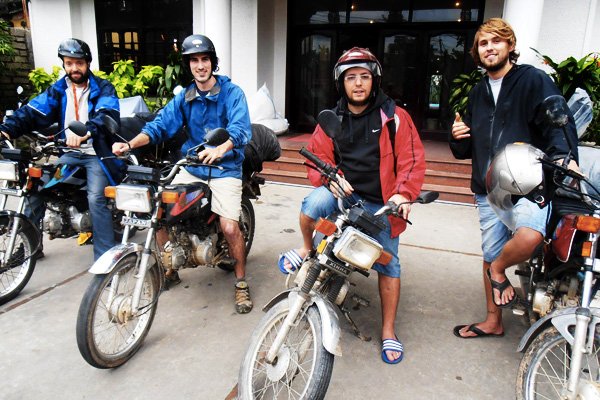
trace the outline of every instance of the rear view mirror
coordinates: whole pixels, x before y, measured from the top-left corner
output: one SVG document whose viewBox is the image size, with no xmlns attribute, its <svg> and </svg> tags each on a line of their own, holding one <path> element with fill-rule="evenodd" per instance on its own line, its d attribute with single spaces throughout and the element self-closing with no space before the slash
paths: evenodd
<svg viewBox="0 0 600 400">
<path fill-rule="evenodd" d="M 554 95 L 548 97 L 543 101 L 539 112 L 542 120 L 548 124 L 557 127 L 562 127 L 567 126 L 569 109 L 566 101 L 562 95 Z"/>
<path fill-rule="evenodd" d="M 79 121 L 76 121 L 76 120 L 69 123 L 68 126 L 69 129 L 78 136 L 83 137 L 87 134 L 87 129 L 86 125 Z"/>
<path fill-rule="evenodd" d="M 318 114 L 317 120 L 319 124 L 328 137 L 334 140 L 340 137 L 342 129 L 341 123 L 337 115 L 331 110 L 323 110 Z"/>
<path fill-rule="evenodd" d="M 230 136 L 227 130 L 223 128 L 217 128 L 212 130 L 206 134 L 204 138 L 205 144 L 212 146 L 218 146 L 224 143 L 228 140 Z"/>
<path fill-rule="evenodd" d="M 108 115 L 104 115 L 100 118 L 108 130 L 112 135 L 115 135 L 119 133 L 120 129 L 118 122 Z"/>
<path fill-rule="evenodd" d="M 439 192 L 435 191 L 426 191 L 421 193 L 420 193 L 417 199 L 417 202 L 423 204 L 427 204 L 432 202 L 436 200 L 439 196 Z"/>
</svg>

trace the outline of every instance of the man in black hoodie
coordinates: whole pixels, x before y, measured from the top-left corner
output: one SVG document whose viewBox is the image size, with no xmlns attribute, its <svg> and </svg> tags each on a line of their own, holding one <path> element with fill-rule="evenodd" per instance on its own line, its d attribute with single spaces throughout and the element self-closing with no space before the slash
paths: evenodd
<svg viewBox="0 0 600 400">
<path fill-rule="evenodd" d="M 342 97 L 334 110 L 342 119 L 342 134 L 336 139 L 339 149 L 340 160 L 336 158 L 332 141 L 318 125 L 308 145 L 308 149 L 323 161 L 333 165 L 340 161 L 340 171 L 344 178 L 342 189 L 347 200 L 353 203 L 362 200 L 366 209 L 372 214 L 390 200 L 397 204 L 416 199 L 423 183 L 425 170 L 424 151 L 417 132 L 407 112 L 397 106 L 379 87 L 381 79 L 381 65 L 373 54 L 367 49 L 355 47 L 344 52 L 334 67 L 334 77 L 338 91 Z M 386 265 L 375 263 L 373 269 L 378 272 L 382 311 L 382 360 L 391 364 L 399 363 L 403 356 L 403 348 L 395 333 L 394 326 L 400 291 L 400 264 L 398 258 L 398 236 L 406 227 L 406 222 L 402 219 L 390 217 L 385 231 L 375 237 L 385 250 L 393 256 L 392 261 Z M 330 190 L 322 185 L 320 173 L 308 168 L 309 178 L 316 188 L 303 202 L 300 218 L 300 224 L 303 237 L 303 246 L 282 255 L 279 262 L 280 269 L 285 273 L 301 265 L 302 260 L 312 248 L 312 235 L 315 223 L 320 217 L 325 217 L 338 209 L 336 198 L 338 194 L 337 185 L 332 184 Z M 402 204 L 400 210 L 401 215 L 407 219 L 411 205 Z"/>
<path fill-rule="evenodd" d="M 547 207 L 541 209 L 535 204 L 524 198 L 520 199 L 512 211 L 516 221 L 513 233 L 504 225 L 491 208 L 486 198 L 486 172 L 493 156 L 510 143 L 525 142 L 543 150 L 547 155 L 558 162 L 562 160 L 569 150 L 563 131 L 544 124 L 537 116 L 542 101 L 548 96 L 560 94 L 556 86 L 544 72 L 529 65 L 515 65 L 519 54 L 515 51 L 516 39 L 514 32 L 507 22 L 499 18 L 492 18 L 484 23 L 477 31 L 471 53 L 476 64 L 486 69 L 487 75 L 469 94 L 467 110 L 463 123 L 457 112 L 450 139 L 450 147 L 455 157 L 461 159 L 472 158 L 472 174 L 471 187 L 478 205 L 482 238 L 484 283 L 487 303 L 487 317 L 483 323 L 455 326 L 454 334 L 462 339 L 489 336 L 504 336 L 501 309 L 509 307 L 517 300 L 517 296 L 505 273 L 506 268 L 528 260 L 545 235 Z M 568 133 L 576 144 L 577 138 L 573 118 L 569 115 Z"/>
</svg>

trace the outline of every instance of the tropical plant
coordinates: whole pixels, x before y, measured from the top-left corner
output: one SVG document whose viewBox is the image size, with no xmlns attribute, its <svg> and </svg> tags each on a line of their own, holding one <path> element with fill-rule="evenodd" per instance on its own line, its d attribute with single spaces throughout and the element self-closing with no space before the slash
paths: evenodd
<svg viewBox="0 0 600 400">
<path fill-rule="evenodd" d="M 30 96 L 29 100 L 30 100 L 50 87 L 54 83 L 58 80 L 61 70 L 61 68 L 57 66 L 53 66 L 52 73 L 50 74 L 46 72 L 44 68 L 37 68 L 31 71 L 28 75 L 28 77 L 35 89 L 35 92 Z"/>
<path fill-rule="evenodd" d="M 8 69 L 6 65 L 6 61 L 10 61 L 11 58 L 17 54 L 16 50 L 13 46 L 14 40 L 10 33 L 10 25 L 5 21 L 0 19 L 0 76 L 4 74 Z"/>
<path fill-rule="evenodd" d="M 450 91 L 449 103 L 454 113 L 459 113 L 463 117 L 466 111 L 469 92 L 480 82 L 484 75 L 483 71 L 477 68 L 468 74 L 460 74 L 452 81 L 452 85 Z"/>
<path fill-rule="evenodd" d="M 569 99 L 574 93 L 577 88 L 585 90 L 593 103 L 593 118 L 584 135 L 585 139 L 600 143 L 600 55 L 597 53 L 591 53 L 578 60 L 573 57 L 570 57 L 559 63 L 554 62 L 549 56 L 543 55 L 536 50 L 532 48 L 542 60 L 544 63 L 553 69 L 551 76 L 560 91 L 566 99 Z"/>
<path fill-rule="evenodd" d="M 185 83 L 191 79 L 191 75 L 185 63 L 181 54 L 175 46 L 174 49 L 168 56 L 169 62 L 165 68 L 163 77 L 159 78 L 159 84 L 157 90 L 157 106 L 164 106 L 174 96 L 173 91 L 176 86 L 181 85 L 185 85 Z"/>
</svg>

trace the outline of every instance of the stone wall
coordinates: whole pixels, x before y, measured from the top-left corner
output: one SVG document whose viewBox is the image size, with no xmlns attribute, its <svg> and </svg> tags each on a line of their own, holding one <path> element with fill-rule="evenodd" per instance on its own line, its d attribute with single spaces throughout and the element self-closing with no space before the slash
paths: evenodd
<svg viewBox="0 0 600 400">
<path fill-rule="evenodd" d="M 0 76 L 0 122 L 6 110 L 13 110 L 17 108 L 18 98 L 16 90 L 18 86 L 22 86 L 24 91 L 20 98 L 27 99 L 32 92 L 33 88 L 29 81 L 28 76 L 34 65 L 31 41 L 31 35 L 29 29 L 17 28 L 10 28 L 10 32 L 14 39 L 13 46 L 17 52 L 17 55 L 12 57 L 4 56 L 0 56 L 5 63 L 8 69 L 4 75 Z"/>
</svg>

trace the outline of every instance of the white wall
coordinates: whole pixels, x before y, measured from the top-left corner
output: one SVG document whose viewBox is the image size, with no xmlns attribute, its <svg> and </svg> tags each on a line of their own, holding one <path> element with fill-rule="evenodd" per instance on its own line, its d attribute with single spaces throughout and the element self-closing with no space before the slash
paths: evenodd
<svg viewBox="0 0 600 400">
<path fill-rule="evenodd" d="M 232 51 L 231 58 L 231 74 L 232 80 L 243 89 L 247 97 L 253 95 L 258 89 L 257 83 L 258 55 L 258 42 L 257 38 L 258 20 L 257 0 L 236 0 L 232 2 L 231 13 L 231 47 Z"/>
<path fill-rule="evenodd" d="M 95 18 L 94 13 L 93 0 L 30 0 L 29 8 L 32 30 L 32 40 L 35 68 L 43 67 L 49 74 L 54 66 L 63 66 L 57 55 L 57 50 L 61 41 L 67 38 L 74 37 L 84 40 L 90 46 L 94 59 L 92 63 L 92 69 L 99 69 L 94 56 L 98 55 Z"/>
<path fill-rule="evenodd" d="M 588 18 L 589 15 L 596 16 L 596 0 L 545 0 L 543 15 L 537 50 L 543 54 L 551 57 L 554 61 L 559 62 L 571 56 L 578 59 L 590 52 L 590 48 L 583 48 L 586 42 L 590 43 L 594 50 L 600 50 L 597 40 L 588 39 L 588 27 L 592 28 L 589 33 L 590 38 L 593 30 L 594 18 Z"/>
</svg>

